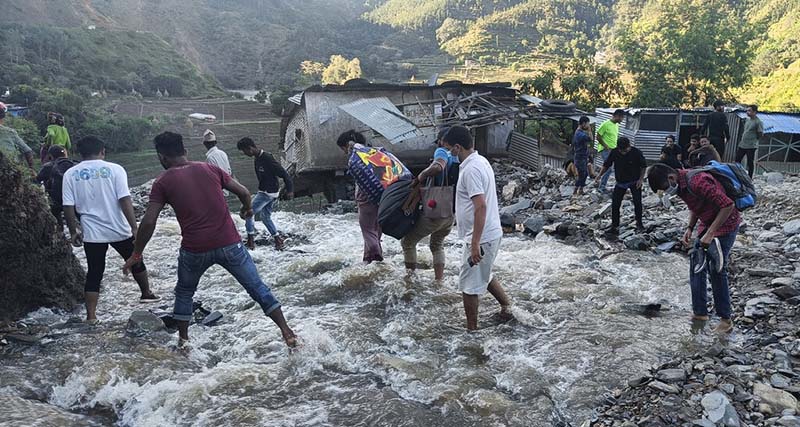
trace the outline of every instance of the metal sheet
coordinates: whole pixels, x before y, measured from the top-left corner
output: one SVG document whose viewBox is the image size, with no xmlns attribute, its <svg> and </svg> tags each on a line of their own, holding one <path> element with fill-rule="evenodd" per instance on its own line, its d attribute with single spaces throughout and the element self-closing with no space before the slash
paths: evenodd
<svg viewBox="0 0 800 427">
<path fill-rule="evenodd" d="M 422 135 L 422 133 L 411 120 L 404 115 L 387 97 L 381 97 L 377 98 L 367 98 L 358 100 L 348 104 L 341 105 L 338 107 L 385 137 L 388 141 L 393 143 L 407 139 L 417 137 Z"/>
<path fill-rule="evenodd" d="M 764 127 L 764 133 L 781 133 L 800 134 L 800 115 L 794 115 L 778 113 L 758 113 L 758 117 L 762 120 Z M 736 112 L 737 116 L 746 120 L 747 116 L 745 112 Z"/>
<path fill-rule="evenodd" d="M 540 166 L 539 145 L 537 140 L 515 131 L 511 132 L 511 140 L 509 150 L 509 154 L 512 159 L 520 162 L 538 172 Z"/>
<path fill-rule="evenodd" d="M 301 93 L 296 94 L 288 99 L 288 101 L 293 103 L 297 105 L 301 105 L 303 94 L 303 92 L 299 92 Z"/>
</svg>

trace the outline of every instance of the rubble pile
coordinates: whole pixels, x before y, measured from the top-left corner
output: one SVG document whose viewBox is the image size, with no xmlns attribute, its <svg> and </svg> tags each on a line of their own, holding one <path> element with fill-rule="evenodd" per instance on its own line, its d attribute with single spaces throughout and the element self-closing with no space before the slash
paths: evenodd
<svg viewBox="0 0 800 427">
<path fill-rule="evenodd" d="M 134 187 L 130 189 L 131 197 L 134 211 L 138 222 L 144 215 L 148 205 L 150 192 L 155 179 L 152 179 L 139 186 Z M 160 214 L 160 217 L 175 217 L 174 211 L 170 205 L 166 205 Z"/>
</svg>

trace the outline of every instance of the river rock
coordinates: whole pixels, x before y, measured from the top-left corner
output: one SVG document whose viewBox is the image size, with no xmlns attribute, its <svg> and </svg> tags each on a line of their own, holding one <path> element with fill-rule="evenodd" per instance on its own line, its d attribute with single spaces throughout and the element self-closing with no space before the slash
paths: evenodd
<svg viewBox="0 0 800 427">
<path fill-rule="evenodd" d="M 532 201 L 529 199 L 523 199 L 525 198 L 519 200 L 516 204 L 502 208 L 500 212 L 501 214 L 505 214 L 505 213 L 513 215 L 523 210 L 530 208 Z"/>
<path fill-rule="evenodd" d="M 799 417 L 792 415 L 788 415 L 780 418 L 777 422 L 778 425 L 786 427 L 800 427 L 800 417 Z"/>
<path fill-rule="evenodd" d="M 611 211 L 612 204 L 610 202 L 605 204 L 594 214 L 595 218 L 601 218 L 607 216 Z"/>
<path fill-rule="evenodd" d="M 776 185 L 779 184 L 783 183 L 784 179 L 784 177 L 782 173 L 778 172 L 768 172 L 763 175 L 764 178 L 768 184 Z"/>
<path fill-rule="evenodd" d="M 664 369 L 656 373 L 656 378 L 661 381 L 667 383 L 680 383 L 685 382 L 686 378 L 686 372 L 682 369 Z"/>
<path fill-rule="evenodd" d="M 779 232 L 773 231 L 764 231 L 758 235 L 757 239 L 762 242 L 774 242 L 782 240 L 784 238 L 784 234 Z"/>
<path fill-rule="evenodd" d="M 760 412 L 770 415 L 778 414 L 785 409 L 797 410 L 797 399 L 791 394 L 785 391 L 773 388 L 772 386 L 762 383 L 755 383 L 753 387 L 753 394 L 759 398 L 766 407 L 762 407 Z"/>
<path fill-rule="evenodd" d="M 763 268 L 752 268 L 747 270 L 747 272 L 750 276 L 755 277 L 773 277 L 777 275 L 777 272 L 771 269 Z"/>
<path fill-rule="evenodd" d="M 773 387 L 780 389 L 784 389 L 790 387 L 790 380 L 786 377 L 782 375 L 778 374 L 773 374 L 770 378 L 770 382 Z"/>
<path fill-rule="evenodd" d="M 716 424 L 704 418 L 705 419 L 697 419 L 692 421 L 692 427 L 716 427 Z"/>
<path fill-rule="evenodd" d="M 716 424 L 720 424 L 727 427 L 740 427 L 740 422 L 735 409 L 726 395 L 719 391 L 714 391 L 703 396 L 701 403 L 707 415 L 708 420 Z"/>
<path fill-rule="evenodd" d="M 800 296 L 800 291 L 791 286 L 782 286 L 772 290 L 772 293 L 779 297 L 782 300 L 787 300 L 796 296 Z"/>
<path fill-rule="evenodd" d="M 165 324 L 158 316 L 148 311 L 134 311 L 129 318 L 126 328 L 126 332 L 136 335 L 141 335 L 152 332 L 160 331 L 165 329 Z"/>
<path fill-rule="evenodd" d="M 518 182 L 513 180 L 504 186 L 502 190 L 502 194 L 503 200 L 508 201 L 512 200 L 518 193 L 518 190 L 520 186 Z"/>
<path fill-rule="evenodd" d="M 791 277 L 780 277 L 772 280 L 770 284 L 774 287 L 787 286 L 792 286 L 795 280 Z"/>
<path fill-rule="evenodd" d="M 0 153 L 0 202 L 2 209 L 0 224 L 0 286 L 0 320 L 14 320 L 27 313 L 40 307 L 54 307 L 70 310 L 79 302 L 83 300 L 84 272 L 73 252 L 73 248 L 65 238 L 62 229 L 58 228 L 55 218 L 50 212 L 47 196 L 40 189 L 30 184 L 30 171 L 21 169 L 4 155 Z"/>
<path fill-rule="evenodd" d="M 528 218 L 523 224 L 526 233 L 529 233 L 535 235 L 543 231 L 545 224 L 545 218 L 539 215 L 535 215 Z"/>
<path fill-rule="evenodd" d="M 679 393 L 679 389 L 673 385 L 664 383 L 660 381 L 653 381 L 648 384 L 648 387 L 661 392 L 675 394 Z"/>
<path fill-rule="evenodd" d="M 624 239 L 624 243 L 627 248 L 634 250 L 648 250 L 649 246 L 646 239 L 640 235 L 634 235 Z"/>
<path fill-rule="evenodd" d="M 793 219 L 783 224 L 783 232 L 787 235 L 792 236 L 800 233 L 800 219 Z"/>
</svg>

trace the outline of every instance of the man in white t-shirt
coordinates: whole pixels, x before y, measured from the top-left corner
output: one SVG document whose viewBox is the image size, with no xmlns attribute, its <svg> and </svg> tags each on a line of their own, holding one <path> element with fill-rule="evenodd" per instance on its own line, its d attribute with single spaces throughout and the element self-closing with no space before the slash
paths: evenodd
<svg viewBox="0 0 800 427">
<path fill-rule="evenodd" d="M 113 247 L 125 261 L 133 254 L 135 236 L 137 227 L 125 170 L 119 165 L 104 161 L 105 151 L 103 141 L 93 136 L 88 136 L 77 141 L 77 149 L 81 154 L 83 161 L 65 172 L 62 187 L 64 212 L 68 223 L 72 244 L 76 247 L 84 246 L 87 262 L 87 270 L 85 288 L 85 301 L 87 313 L 86 322 L 92 325 L 97 324 L 96 309 L 99 297 L 99 291 L 105 268 L 106 254 L 109 244 Z M 132 268 L 133 275 L 141 291 L 140 303 L 157 302 L 161 299 L 150 291 L 147 270 L 142 262 Z M 78 226 L 78 217 L 80 217 L 80 230 Z"/>
<path fill-rule="evenodd" d="M 468 129 L 461 126 L 455 126 L 448 131 L 443 138 L 445 148 L 460 160 L 460 168 L 458 182 L 456 189 L 456 219 L 459 236 L 467 244 L 463 254 L 459 280 L 459 288 L 462 292 L 468 330 L 477 330 L 479 297 L 488 290 L 500 304 L 501 310 L 498 316 L 502 321 L 508 321 L 513 317 L 510 311 L 510 300 L 498 280 L 492 276 L 492 267 L 499 250 L 502 235 L 494 172 L 488 161 L 475 150 L 473 140 Z"/>
</svg>

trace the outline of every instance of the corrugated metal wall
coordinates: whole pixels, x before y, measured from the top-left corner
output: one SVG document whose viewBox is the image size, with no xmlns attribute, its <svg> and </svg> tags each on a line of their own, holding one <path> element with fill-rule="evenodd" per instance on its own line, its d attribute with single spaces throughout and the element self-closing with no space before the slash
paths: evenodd
<svg viewBox="0 0 800 427">
<path fill-rule="evenodd" d="M 511 134 L 511 140 L 509 150 L 509 155 L 511 159 L 518 161 L 536 171 L 540 170 L 540 153 L 538 141 L 519 132 L 513 131 Z"/>
</svg>

